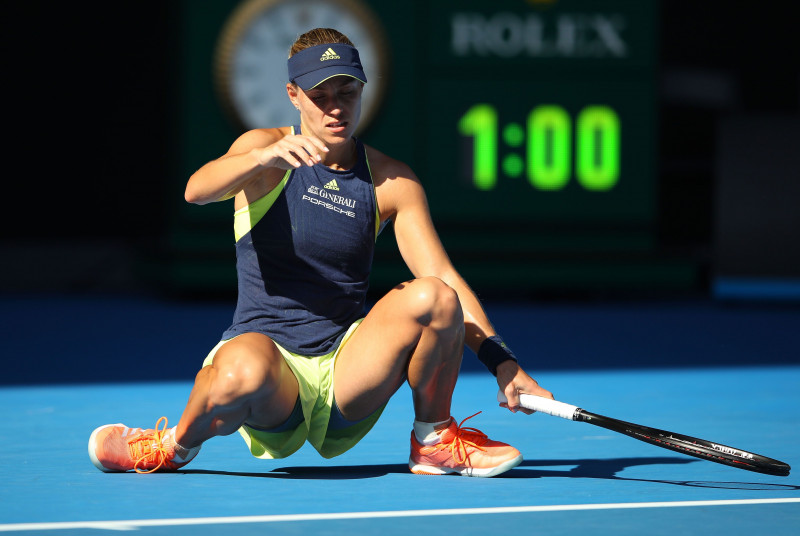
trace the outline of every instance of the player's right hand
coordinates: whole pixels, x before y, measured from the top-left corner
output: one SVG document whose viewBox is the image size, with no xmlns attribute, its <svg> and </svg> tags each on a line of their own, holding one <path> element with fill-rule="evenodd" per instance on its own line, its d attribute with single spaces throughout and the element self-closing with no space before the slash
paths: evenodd
<svg viewBox="0 0 800 536">
<path fill-rule="evenodd" d="M 263 167 L 273 167 L 283 169 L 299 168 L 304 165 L 312 166 L 323 161 L 323 153 L 328 153 L 328 149 L 322 141 L 316 137 L 303 135 L 287 135 L 276 142 L 262 149 L 253 150 L 258 161 Z"/>
</svg>

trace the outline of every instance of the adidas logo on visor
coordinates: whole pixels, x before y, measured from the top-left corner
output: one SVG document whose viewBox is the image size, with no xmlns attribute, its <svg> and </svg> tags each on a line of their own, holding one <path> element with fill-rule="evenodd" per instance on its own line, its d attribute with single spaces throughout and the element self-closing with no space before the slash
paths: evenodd
<svg viewBox="0 0 800 536">
<path fill-rule="evenodd" d="M 332 60 L 337 59 L 341 59 L 339 55 L 331 48 L 328 48 L 323 54 L 320 58 L 320 61 Z"/>
</svg>

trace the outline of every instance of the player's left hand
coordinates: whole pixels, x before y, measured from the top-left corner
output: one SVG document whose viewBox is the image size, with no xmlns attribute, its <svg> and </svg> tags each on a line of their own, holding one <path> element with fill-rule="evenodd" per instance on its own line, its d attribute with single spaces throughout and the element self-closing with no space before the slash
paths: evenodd
<svg viewBox="0 0 800 536">
<path fill-rule="evenodd" d="M 500 403 L 500 406 L 508 408 L 512 412 L 521 411 L 526 414 L 531 414 L 535 411 L 521 407 L 519 399 L 519 393 L 525 393 L 551 399 L 554 399 L 553 393 L 539 386 L 538 382 L 531 377 L 513 360 L 508 360 L 499 364 L 497 368 L 497 382 L 500 389 L 505 395 L 508 401 L 507 403 Z"/>
</svg>

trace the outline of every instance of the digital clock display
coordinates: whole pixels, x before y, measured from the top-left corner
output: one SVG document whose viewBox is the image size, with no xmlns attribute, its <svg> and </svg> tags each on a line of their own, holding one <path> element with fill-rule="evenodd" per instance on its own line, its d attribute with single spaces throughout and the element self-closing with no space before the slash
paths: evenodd
<svg viewBox="0 0 800 536">
<path fill-rule="evenodd" d="M 654 163 L 652 86 L 649 81 L 624 80 L 596 81 L 590 84 L 580 80 L 538 81 L 516 84 L 505 81 L 447 81 L 431 82 L 429 97 L 433 112 L 428 126 L 430 145 L 423 178 L 435 219 L 447 222 L 479 216 L 498 223 L 567 223 L 648 224 L 654 216 Z M 462 84 L 469 84 L 470 91 L 462 90 Z"/>
<path fill-rule="evenodd" d="M 543 233 L 555 229 L 595 233 L 600 229 L 648 229 L 655 218 L 655 138 L 654 46 L 655 10 L 648 2 L 567 0 L 547 2 L 505 1 L 490 2 L 469 0 L 456 3 L 433 2 L 429 14 L 427 72 L 424 113 L 427 147 L 420 149 L 424 182 L 435 221 L 451 224 L 480 221 L 485 229 L 513 224 Z"/>
<path fill-rule="evenodd" d="M 564 189 L 572 174 L 574 152 L 574 175 L 586 190 L 609 191 L 618 182 L 620 171 L 620 152 L 619 148 L 620 124 L 616 112 L 608 106 L 588 106 L 579 112 L 576 122 L 575 142 L 573 151 L 571 117 L 560 105 L 539 105 L 528 114 L 524 127 L 518 123 L 510 122 L 499 132 L 497 108 L 489 104 L 478 104 L 471 107 L 458 121 L 458 130 L 461 135 L 473 138 L 471 172 L 474 186 L 481 191 L 495 189 L 500 172 L 508 178 L 517 178 L 525 174 L 532 187 L 541 190 L 559 190 Z M 507 154 L 498 166 L 498 142 L 501 137 L 508 147 L 525 150 L 525 160 L 517 153 Z"/>
</svg>

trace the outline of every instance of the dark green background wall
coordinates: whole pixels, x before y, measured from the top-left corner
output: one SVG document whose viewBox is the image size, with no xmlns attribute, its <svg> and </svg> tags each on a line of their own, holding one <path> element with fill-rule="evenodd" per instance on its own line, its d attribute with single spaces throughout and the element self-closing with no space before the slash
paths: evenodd
<svg viewBox="0 0 800 536">
<path fill-rule="evenodd" d="M 147 291 L 202 295 L 231 293 L 233 277 L 233 252 L 230 246 L 230 206 L 192 207 L 182 202 L 182 188 L 190 172 L 225 151 L 238 132 L 223 113 L 213 89 L 211 61 L 220 27 L 238 1 L 170 1 L 122 2 L 100 7 L 37 1 L 13 4 L 4 19 L 6 126 L 13 140 L 6 145 L 5 204 L 2 219 L 2 291 Z M 646 218 L 614 226 L 575 227 L 565 224 L 543 226 L 522 216 L 509 246 L 498 241 L 497 228 L 445 218 L 438 226 L 456 264 L 483 295 L 532 296 L 668 292 L 708 293 L 715 268 L 715 196 L 718 186 L 720 128 L 730 116 L 772 115 L 796 120 L 800 98 L 798 36 L 780 7 L 760 6 L 743 14 L 718 1 L 702 3 L 673 1 L 654 3 L 652 82 L 653 86 L 652 191 Z M 392 91 L 379 119 L 363 134 L 367 141 L 411 163 L 421 176 L 435 166 L 426 150 L 428 139 L 416 144 L 393 143 L 393 131 L 410 131 L 421 119 L 414 109 L 426 110 L 421 120 L 436 121 L 420 78 L 434 68 L 417 57 L 434 38 L 429 30 L 442 22 L 441 7 L 459 3 L 419 2 L 373 2 L 385 25 L 392 50 L 405 50 L 414 42 L 415 56 L 395 55 Z M 407 275 L 399 268 L 390 233 L 379 241 L 375 291 Z M 778 169 L 787 182 L 796 177 L 796 169 Z M 590 244 L 608 244 L 598 251 Z"/>
</svg>

